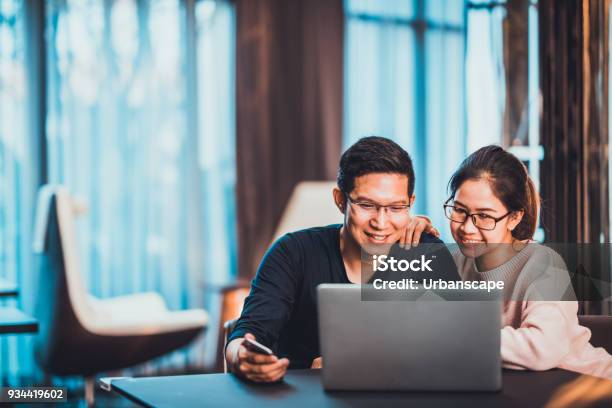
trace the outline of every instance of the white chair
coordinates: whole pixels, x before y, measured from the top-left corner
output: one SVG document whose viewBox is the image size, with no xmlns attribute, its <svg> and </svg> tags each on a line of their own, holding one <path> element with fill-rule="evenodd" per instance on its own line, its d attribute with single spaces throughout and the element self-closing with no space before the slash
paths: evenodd
<svg viewBox="0 0 612 408">
<path fill-rule="evenodd" d="M 272 243 L 286 233 L 312 227 L 341 223 L 343 222 L 343 217 L 333 200 L 333 190 L 336 185 L 336 181 L 305 181 L 297 184 L 292 193 L 288 201 L 275 232 Z"/>
<path fill-rule="evenodd" d="M 128 367 L 167 353 L 184 346 L 204 331 L 208 320 L 207 312 L 200 309 L 180 311 L 169 311 L 160 295 L 156 293 L 142 293 L 108 299 L 97 299 L 87 293 L 79 266 L 78 249 L 74 218 L 79 209 L 65 187 L 46 185 L 39 190 L 33 249 L 40 257 L 40 270 L 36 314 L 40 322 L 40 333 L 36 340 L 35 350 L 37 361 L 47 373 L 57 375 L 80 375 L 86 378 L 86 396 L 89 403 L 93 402 L 93 377 L 96 373 Z"/>
</svg>

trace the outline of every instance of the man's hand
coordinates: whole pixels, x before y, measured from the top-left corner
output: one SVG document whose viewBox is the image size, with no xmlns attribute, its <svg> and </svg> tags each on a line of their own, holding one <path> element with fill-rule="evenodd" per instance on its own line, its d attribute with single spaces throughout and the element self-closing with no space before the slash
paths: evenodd
<svg viewBox="0 0 612 408">
<path fill-rule="evenodd" d="M 314 359 L 311 365 L 311 369 L 320 369 L 323 367 L 322 358 L 323 357 L 319 357 Z"/>
<path fill-rule="evenodd" d="M 230 370 L 237 375 L 255 382 L 275 382 L 280 380 L 285 374 L 290 361 L 286 358 L 279 359 L 274 355 L 270 356 L 253 352 L 247 349 L 243 343 L 244 339 L 240 338 L 232 341 L 227 347 L 226 356 Z M 248 333 L 244 337 L 256 340 L 252 334 Z"/>
<path fill-rule="evenodd" d="M 400 239 L 400 247 L 406 249 L 412 246 L 417 247 L 421 236 L 424 231 L 435 236 L 439 238 L 440 234 L 437 229 L 433 227 L 429 218 L 422 216 L 418 216 L 411 217 L 409 222 L 406 228 L 405 233 Z"/>
</svg>

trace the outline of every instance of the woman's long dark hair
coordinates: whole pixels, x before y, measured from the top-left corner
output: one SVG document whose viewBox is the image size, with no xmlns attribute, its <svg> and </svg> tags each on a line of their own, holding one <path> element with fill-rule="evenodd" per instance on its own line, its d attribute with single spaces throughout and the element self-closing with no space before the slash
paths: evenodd
<svg viewBox="0 0 612 408">
<path fill-rule="evenodd" d="M 524 164 L 516 157 L 499 146 L 490 145 L 481 148 L 466 158 L 451 178 L 449 182 L 450 199 L 454 199 L 456 192 L 463 183 L 468 180 L 486 179 L 489 183 L 494 194 L 510 211 L 524 211 L 523 216 L 520 222 L 512 232 L 513 237 L 518 240 L 532 239 L 537 227 L 540 204 L 540 200 L 535 188 L 533 181 L 530 177 Z"/>
</svg>

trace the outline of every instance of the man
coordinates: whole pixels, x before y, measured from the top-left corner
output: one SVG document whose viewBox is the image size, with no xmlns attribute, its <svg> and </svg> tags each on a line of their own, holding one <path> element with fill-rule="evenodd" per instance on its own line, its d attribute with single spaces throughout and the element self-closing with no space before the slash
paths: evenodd
<svg viewBox="0 0 612 408">
<path fill-rule="evenodd" d="M 288 234 L 278 240 L 265 254 L 252 285 L 251 292 L 245 302 L 242 314 L 229 338 L 225 353 L 230 371 L 255 382 L 273 382 L 282 378 L 288 368 L 321 367 L 319 347 L 316 296 L 316 287 L 322 283 L 361 283 L 361 248 L 367 245 L 405 243 L 407 237 L 415 238 L 413 243 L 442 243 L 430 233 L 423 233 L 423 229 L 430 226 L 428 222 L 408 214 L 415 200 L 414 192 L 415 178 L 411 159 L 407 152 L 393 141 L 380 137 L 368 137 L 360 140 L 343 153 L 340 161 L 336 188 L 332 191 L 335 204 L 344 216 L 343 224 L 312 228 Z M 254 339 L 271 348 L 276 354 L 271 356 L 251 352 L 242 344 L 245 337 Z"/>
</svg>

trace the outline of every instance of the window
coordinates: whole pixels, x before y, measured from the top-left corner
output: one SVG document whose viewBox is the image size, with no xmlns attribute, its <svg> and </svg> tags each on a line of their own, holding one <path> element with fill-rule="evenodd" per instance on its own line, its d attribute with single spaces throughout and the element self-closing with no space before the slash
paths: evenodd
<svg viewBox="0 0 612 408">
<path fill-rule="evenodd" d="M 447 225 L 442 208 L 446 195 L 446 183 L 466 153 L 465 86 L 464 62 L 465 36 L 464 22 L 465 6 L 463 1 L 451 0 L 426 1 L 422 0 L 346 0 L 345 115 L 345 128 L 344 143 L 346 148 L 362 136 L 375 135 L 389 137 L 403 146 L 411 155 L 415 166 L 417 198 L 413 212 L 429 215 L 436 226 Z"/>
<path fill-rule="evenodd" d="M 171 308 L 203 307 L 202 286 L 204 279 L 226 281 L 235 269 L 234 205 L 233 62 L 233 8 L 226 2 L 200 1 L 190 10 L 191 3 L 172 0 L 138 2 L 130 0 L 111 2 L 50 2 L 48 11 L 49 37 L 49 110 L 47 122 L 50 181 L 67 184 L 73 191 L 87 199 L 91 211 L 80 224 L 82 266 L 94 295 L 107 296 L 154 289 L 162 294 Z"/>
<path fill-rule="evenodd" d="M 25 169 L 29 162 L 28 157 L 26 121 L 26 80 L 24 38 L 24 12 L 22 2 L 15 0 L 0 0 L 0 276 L 16 281 L 20 267 L 20 249 L 21 223 L 26 214 L 22 214 L 19 198 Z"/>
<path fill-rule="evenodd" d="M 504 35 L 503 28 L 508 6 L 505 1 L 478 0 L 472 1 L 439 0 L 433 1 L 373 0 L 345 0 L 346 26 L 345 132 L 345 148 L 361 137 L 374 134 L 389 137 L 402 145 L 411 155 L 415 164 L 417 198 L 413 212 L 429 215 L 436 226 L 442 226 L 442 239 L 451 240 L 441 208 L 447 196 L 446 186 L 450 177 L 463 158 L 480 147 L 489 144 L 501 144 L 524 162 L 535 182 L 539 186 L 539 168 L 543 153 L 539 141 L 539 110 L 537 2 L 525 2 L 527 39 L 526 92 L 516 129 L 511 135 L 504 127 L 507 82 L 504 64 Z M 544 237 L 540 229 L 536 235 L 537 240 Z"/>
<path fill-rule="evenodd" d="M 31 291 L 34 281 L 31 260 L 31 236 L 36 186 L 37 166 L 33 156 L 33 142 L 30 137 L 31 131 L 27 117 L 30 107 L 29 95 L 32 90 L 27 78 L 28 72 L 28 54 L 26 48 L 27 39 L 25 2 L 18 0 L 0 0 L 0 277 L 18 284 L 20 295 L 17 299 L 0 300 L 0 305 L 17 307 L 29 313 L 33 313 L 34 297 L 22 295 Z M 31 351 L 31 336 L 0 336 L 0 380 L 6 378 L 11 379 L 18 375 L 17 366 L 32 367 L 34 363 Z"/>
<path fill-rule="evenodd" d="M 526 54 L 527 62 L 524 73 L 526 77 L 525 90 L 525 100 L 520 101 L 522 106 L 515 132 L 508 133 L 508 129 L 504 130 L 504 112 L 507 107 L 507 88 L 506 69 L 504 65 L 504 20 L 508 18 L 507 1 L 476 0 L 467 3 L 467 44 L 466 63 L 467 137 L 468 154 L 486 144 L 499 144 L 518 157 L 526 165 L 538 191 L 540 182 L 540 163 L 543 158 L 543 150 L 540 144 L 540 112 L 538 25 L 537 1 L 515 2 L 512 4 L 525 7 L 525 18 Z M 539 227 L 534 238 L 539 241 L 544 240 L 544 231 Z"/>
<path fill-rule="evenodd" d="M 204 296 L 203 282 L 226 283 L 236 272 L 235 208 L 233 190 L 235 182 L 234 95 L 234 10 L 231 1 L 215 0 L 48 0 L 44 2 L 0 0 L 0 276 L 17 282 L 21 290 L 19 300 L 0 300 L 33 313 L 37 281 L 30 254 L 36 192 L 45 172 L 49 182 L 65 184 L 88 204 L 89 212 L 78 224 L 82 271 L 93 295 L 104 297 L 149 290 L 160 291 L 170 308 L 205 307 L 214 315 L 216 304 Z M 0 378 L 9 384 L 30 383 L 41 375 L 33 360 L 32 336 L 0 336 Z M 216 356 L 203 356 L 204 351 L 215 349 L 198 343 L 188 352 L 177 352 L 163 361 L 176 365 L 200 365 Z M 45 79 L 37 73 L 39 50 L 47 59 Z M 39 120 L 37 109 L 44 94 L 47 99 L 46 121 Z M 45 139 L 41 140 L 39 124 L 44 122 Z M 45 9 L 46 22 L 36 21 Z"/>
</svg>

